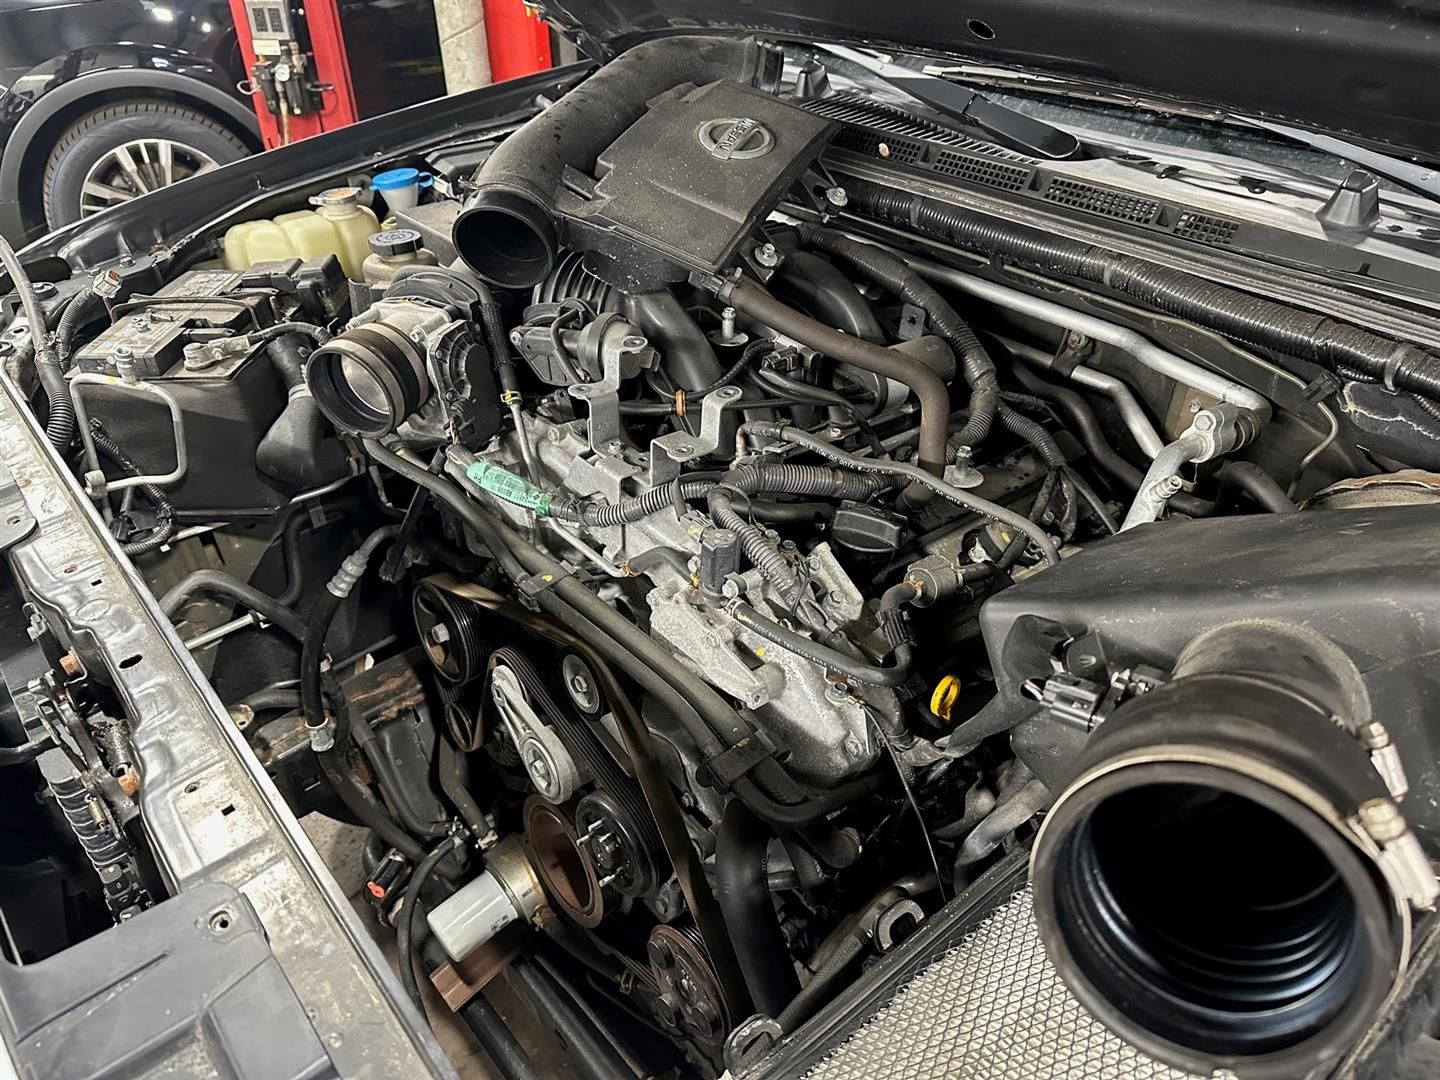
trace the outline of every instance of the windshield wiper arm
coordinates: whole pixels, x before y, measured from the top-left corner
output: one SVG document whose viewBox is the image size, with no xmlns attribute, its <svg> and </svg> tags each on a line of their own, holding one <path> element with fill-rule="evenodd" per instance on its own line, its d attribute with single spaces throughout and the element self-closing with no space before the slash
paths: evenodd
<svg viewBox="0 0 1440 1080">
<path fill-rule="evenodd" d="M 988 99 L 976 91 L 938 77 L 890 63 L 867 53 L 841 46 L 825 44 L 818 47 L 836 56 L 860 65 L 890 85 L 952 119 L 984 131 L 994 142 L 1026 155 L 1050 159 L 1063 159 L 1075 156 L 1080 150 L 1080 142 L 1069 132 Z"/>
<path fill-rule="evenodd" d="M 1236 115 L 1233 119 L 1292 140 L 1334 157 L 1341 158 L 1411 191 L 1440 202 L 1440 175 L 1435 168 L 1416 164 L 1328 135 L 1252 117 Z"/>
</svg>

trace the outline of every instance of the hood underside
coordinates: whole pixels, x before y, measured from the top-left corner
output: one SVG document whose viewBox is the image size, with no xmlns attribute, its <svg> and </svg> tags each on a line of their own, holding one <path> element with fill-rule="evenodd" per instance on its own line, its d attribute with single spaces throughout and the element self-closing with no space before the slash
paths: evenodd
<svg viewBox="0 0 1440 1080">
<path fill-rule="evenodd" d="M 1432 0 L 1110 0 L 966 0 L 916 0 L 900 5 L 877 5 L 871 0 L 776 0 L 763 6 L 740 0 L 542 0 L 541 12 L 593 55 L 608 58 L 644 38 L 679 32 L 753 33 L 780 40 L 847 43 L 1002 66 L 1213 108 L 1225 113 L 1284 121 L 1433 161 L 1440 160 L 1440 115 L 1432 107 L 1435 70 L 1440 69 L 1440 4 Z"/>
</svg>

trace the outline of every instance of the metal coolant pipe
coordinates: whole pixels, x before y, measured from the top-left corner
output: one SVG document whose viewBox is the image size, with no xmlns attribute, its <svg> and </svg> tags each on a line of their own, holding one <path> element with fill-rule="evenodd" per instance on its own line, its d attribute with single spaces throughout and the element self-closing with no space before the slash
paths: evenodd
<svg viewBox="0 0 1440 1080">
<path fill-rule="evenodd" d="M 1250 621 L 1210 630 L 1185 647 L 1168 682 L 1125 703 L 1097 728 L 1076 762 L 1074 779 L 1055 802 L 1033 847 L 1031 868 L 1038 928 L 1057 970 L 1083 1004 L 1116 1033 L 1161 1061 L 1203 1076 L 1224 1068 L 1247 1080 L 1322 1075 L 1372 1026 L 1405 963 L 1411 906 L 1433 906 L 1437 889 L 1434 873 L 1395 803 L 1405 784 L 1382 727 L 1372 721 L 1356 668 L 1335 644 L 1301 627 Z"/>
</svg>

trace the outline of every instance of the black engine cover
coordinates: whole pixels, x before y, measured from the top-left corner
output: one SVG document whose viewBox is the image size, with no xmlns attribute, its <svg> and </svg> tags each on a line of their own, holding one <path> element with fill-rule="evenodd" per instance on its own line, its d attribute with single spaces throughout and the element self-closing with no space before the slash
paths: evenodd
<svg viewBox="0 0 1440 1080">
<path fill-rule="evenodd" d="M 570 243 L 587 252 L 587 266 L 605 281 L 628 292 L 644 292 L 683 278 L 688 270 L 717 271 L 727 264 L 744 240 L 815 157 L 836 125 L 773 96 L 731 81 L 721 81 L 686 92 L 663 96 L 598 157 L 595 180 L 576 172 L 566 178 L 571 193 L 560 205 Z"/>
</svg>

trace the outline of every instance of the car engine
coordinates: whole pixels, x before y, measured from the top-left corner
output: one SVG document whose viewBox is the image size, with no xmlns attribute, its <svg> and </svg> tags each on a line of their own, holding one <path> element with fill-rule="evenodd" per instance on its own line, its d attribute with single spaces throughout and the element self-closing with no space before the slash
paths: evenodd
<svg viewBox="0 0 1440 1080">
<path fill-rule="evenodd" d="M 457 1009 L 502 967 L 546 1001 L 568 985 L 581 1011 L 565 1039 L 581 1076 L 747 1073 L 865 978 L 890 972 L 959 904 L 1020 902 L 1069 994 L 1136 1053 L 1190 1074 L 1327 1075 L 1376 1023 L 1430 932 L 1440 781 L 1433 730 L 1440 485 L 1440 354 L 1377 298 L 1349 294 L 1324 309 L 1295 289 L 1201 273 L 1195 237 L 1224 219 L 1156 203 L 1142 243 L 1040 217 L 1016 192 L 1066 191 L 1038 162 L 823 83 L 816 64 L 754 39 L 677 38 L 636 45 L 503 136 L 434 145 L 382 166 L 425 165 L 437 178 L 429 200 L 391 212 L 346 174 L 63 279 L 25 283 L 5 345 L 7 371 L 30 388 L 39 422 L 223 703 L 237 732 L 297 816 L 315 811 L 364 828 L 364 892 L 379 936 L 398 940 L 400 980 L 418 1007 L 427 974 Z M 51 657 L 24 726 L 50 794 L 99 882 L 93 922 L 130 919 L 166 895 L 145 830 L 144 717 L 117 705 L 117 677 L 54 611 L 35 604 L 32 640 Z M 321 244 L 234 266 L 232 231 L 299 213 L 366 227 L 367 258 Z M 1129 196 L 1097 187 L 1046 209 L 1114 207 Z"/>
</svg>

